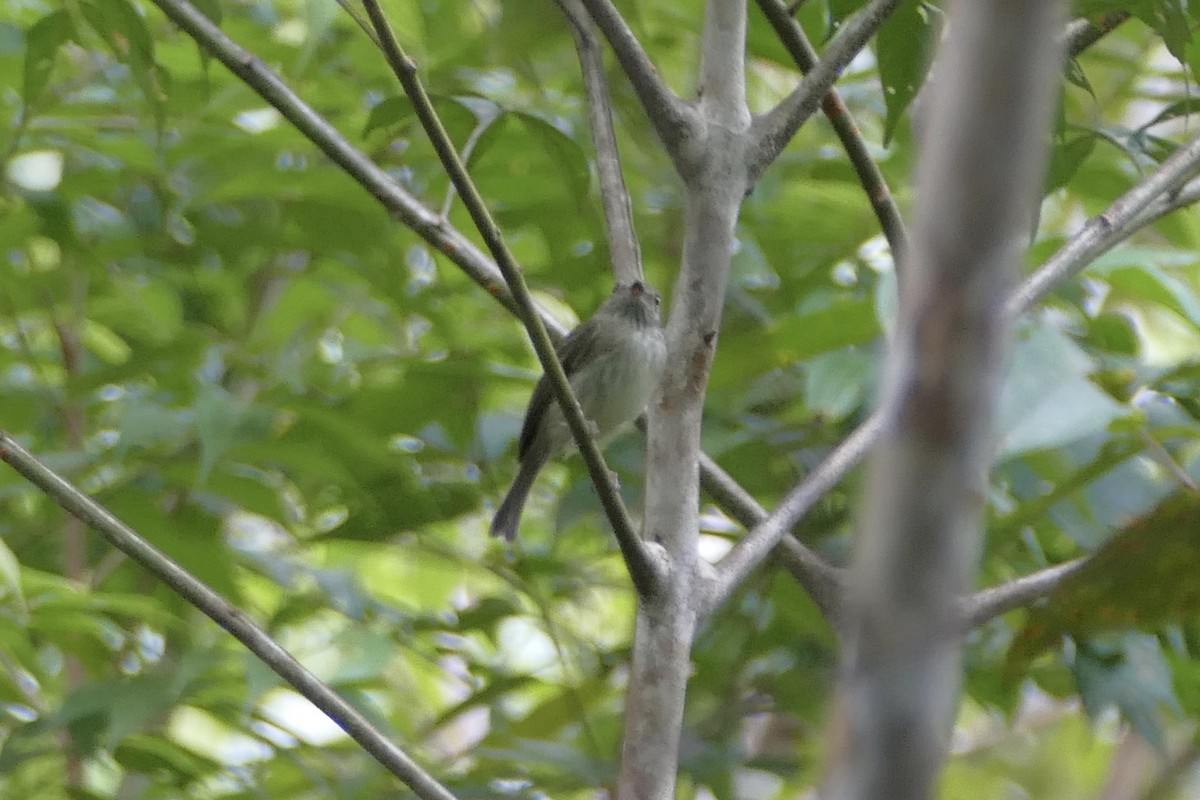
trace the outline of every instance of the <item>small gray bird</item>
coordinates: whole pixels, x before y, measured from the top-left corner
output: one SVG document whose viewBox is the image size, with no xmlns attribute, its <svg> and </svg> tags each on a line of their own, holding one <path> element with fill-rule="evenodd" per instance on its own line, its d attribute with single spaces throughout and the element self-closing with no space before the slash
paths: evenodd
<svg viewBox="0 0 1200 800">
<path fill-rule="evenodd" d="M 591 318 L 574 329 L 558 346 L 557 353 L 585 417 L 596 426 L 592 433 L 599 439 L 611 434 L 620 426 L 637 418 L 644 410 L 658 383 L 665 359 L 666 347 L 659 317 L 660 296 L 640 281 L 618 286 Z M 532 392 L 518 444 L 519 470 L 492 521 L 491 534 L 511 541 L 516 539 L 520 517 L 533 482 L 544 465 L 574 442 L 546 375 L 541 378 Z"/>
</svg>

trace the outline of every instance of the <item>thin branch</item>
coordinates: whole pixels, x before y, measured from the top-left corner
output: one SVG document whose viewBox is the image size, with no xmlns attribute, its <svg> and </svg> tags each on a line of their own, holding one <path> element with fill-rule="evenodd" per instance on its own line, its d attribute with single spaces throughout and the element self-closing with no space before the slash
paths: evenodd
<svg viewBox="0 0 1200 800">
<path fill-rule="evenodd" d="M 728 598 L 745 577 L 782 541 L 785 534 L 868 453 L 884 432 L 884 414 L 877 411 L 848 436 L 780 502 L 776 509 L 756 524 L 717 564 L 717 579 L 708 594 L 706 612 L 710 613 Z M 828 583 L 828 571 L 816 566 L 809 583 Z"/>
<path fill-rule="evenodd" d="M 1185 470 L 1175 459 L 1162 443 L 1153 437 L 1150 432 L 1144 425 L 1138 428 L 1139 437 L 1146 446 L 1151 456 L 1163 466 L 1181 486 L 1194 494 L 1200 494 L 1200 488 Z"/>
<path fill-rule="evenodd" d="M 821 107 L 840 141 L 865 191 L 891 249 L 894 262 L 899 264 L 907 244 L 907 232 L 894 198 L 880 169 L 872 157 L 859 129 L 836 89 L 829 89 L 822 98 Z M 799 24 L 780 0 L 757 0 L 757 4 L 801 72 L 808 73 L 818 64 L 818 55 Z"/>
<path fill-rule="evenodd" d="M 357 6 L 350 0 L 335 0 L 340 7 L 348 14 L 355 23 L 377 47 L 381 47 L 378 37 L 367 21 L 361 14 Z"/>
<path fill-rule="evenodd" d="M 613 270 L 619 282 L 627 283 L 642 279 L 643 271 L 639 244 L 634 227 L 631 201 L 624 181 L 619 151 L 614 131 L 609 92 L 604 72 L 602 55 L 592 22 L 579 0 L 557 0 L 570 25 L 581 68 L 590 129 L 594 145 L 606 230 Z"/>
<path fill-rule="evenodd" d="M 1076 574 L 1090 562 L 1090 555 L 1059 564 L 975 593 L 962 599 L 959 604 L 963 630 L 969 630 L 1007 612 L 1027 605 L 1053 591 L 1067 579 Z"/>
<path fill-rule="evenodd" d="M 838 630 L 840 602 L 844 581 L 843 570 L 833 566 L 816 553 L 791 536 L 783 536 L 772 553 L 803 587 L 834 630 Z M 745 489 L 726 473 L 706 454 L 701 455 L 701 485 L 719 507 L 748 529 L 766 520 L 769 514 Z M 715 609 L 726 596 L 710 596 L 705 597 L 705 614 Z M 723 584 L 714 583 L 709 584 L 708 592 L 723 586 L 725 592 L 731 592 L 741 583 Z"/>
<path fill-rule="evenodd" d="M 226 600 L 165 555 L 105 509 L 33 456 L 5 432 L 0 431 L 0 458 L 69 513 L 93 529 L 240 641 L 252 653 L 333 720 L 381 764 L 424 800 L 454 800 L 454 796 L 371 724 L 364 716 L 306 669 L 262 629 Z"/>
<path fill-rule="evenodd" d="M 1009 316 L 1016 316 L 1028 310 L 1055 287 L 1063 283 L 1099 255 L 1130 235 L 1132 225 L 1149 205 L 1165 194 L 1173 193 L 1194 175 L 1200 162 L 1200 134 L 1186 144 L 1181 146 L 1152 173 L 1119 198 L 1103 213 L 1093 218 L 1014 292 L 1006 305 Z"/>
<path fill-rule="evenodd" d="M 1200 179 L 1192 179 L 1176 190 L 1162 196 L 1136 216 L 1127 229 L 1126 237 L 1171 213 L 1191 206 L 1200 201 Z"/>
<path fill-rule="evenodd" d="M 505 245 L 499 230 L 466 170 L 416 74 L 416 65 L 402 50 L 376 0 L 363 0 L 364 7 L 380 39 L 387 61 L 411 100 L 414 109 L 473 221 L 493 256 L 516 301 L 518 316 L 528 331 L 536 353 L 546 373 L 611 524 L 636 589 L 644 597 L 652 596 L 662 584 L 664 567 L 637 533 L 622 501 L 613 476 L 589 430 L 589 425 L 576 398 L 527 288 L 521 270 Z"/>
<path fill-rule="evenodd" d="M 610 0 L 581 0 L 609 43 L 667 153 L 681 170 L 689 161 L 685 146 L 698 135 L 701 123 L 693 107 L 682 100 L 666 86 L 638 39 Z"/>
<path fill-rule="evenodd" d="M 873 0 L 843 25 L 818 62 L 789 96 L 767 114 L 756 118 L 751 131 L 753 142 L 749 150 L 748 172 L 753 183 L 779 155 L 802 125 L 817 109 L 823 97 L 837 79 L 841 72 L 862 49 L 902 0 Z"/>
<path fill-rule="evenodd" d="M 1131 16 L 1130 12 L 1117 11 L 1105 14 L 1094 22 L 1085 18 L 1076 19 L 1068 24 L 1061 39 L 1065 52 L 1069 58 L 1076 58 L 1102 38 L 1129 19 Z"/>
<path fill-rule="evenodd" d="M 469 162 L 473 151 L 478 142 L 489 127 L 488 122 L 479 121 L 464 143 L 461 157 L 464 162 Z M 440 212 L 442 219 L 449 219 L 454 200 L 457 195 L 457 189 L 452 181 L 447 189 L 446 194 Z"/>
</svg>

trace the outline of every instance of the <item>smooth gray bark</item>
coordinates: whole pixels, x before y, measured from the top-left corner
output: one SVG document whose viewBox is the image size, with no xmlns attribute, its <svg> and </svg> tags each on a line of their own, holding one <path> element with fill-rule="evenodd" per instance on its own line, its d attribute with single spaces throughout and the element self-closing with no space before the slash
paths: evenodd
<svg viewBox="0 0 1200 800">
<path fill-rule="evenodd" d="M 918 206 L 895 340 L 890 345 L 881 406 L 885 431 L 869 463 L 866 502 L 850 579 L 842 681 L 832 726 L 830 762 L 822 796 L 829 800 L 922 800 L 931 796 L 953 723 L 960 685 L 960 595 L 969 587 L 980 539 L 980 513 L 992 451 L 992 419 L 1009 319 L 1003 303 L 1013 282 L 1043 172 L 1054 90 L 1062 61 L 1056 39 L 1064 7 L 1048 0 L 959 0 L 951 4 L 945 43 L 917 177 Z"/>
</svg>

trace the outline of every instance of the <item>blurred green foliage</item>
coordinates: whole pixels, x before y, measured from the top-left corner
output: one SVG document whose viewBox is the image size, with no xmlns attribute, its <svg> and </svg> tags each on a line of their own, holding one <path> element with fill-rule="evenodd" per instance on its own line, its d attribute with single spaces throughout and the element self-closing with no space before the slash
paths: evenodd
<svg viewBox="0 0 1200 800">
<path fill-rule="evenodd" d="M 512 444 L 537 367 L 517 323 L 176 28 L 147 0 L 0 0 L 0 425 L 267 628 L 463 797 L 590 798 L 615 775 L 634 599 L 579 464 L 555 467 L 539 485 L 515 553 L 486 538 L 487 515 L 513 472 Z M 33 798 L 374 798 L 394 795 L 394 781 L 208 621 L 89 534 L 11 471 L 0 472 L 0 796 Z M 1097 549 L 1177 487 L 1165 458 L 1200 480 L 1200 223 L 1182 211 L 1138 235 L 1021 321 L 1001 399 L 998 464 L 990 488 L 981 581 L 988 586 Z M 873 396 L 882 337 L 892 324 L 895 282 L 869 203 L 824 120 L 812 120 L 746 200 L 706 415 L 705 448 L 768 508 L 863 418 Z M 1104 561 L 1078 580 L 1068 614 L 1007 677 L 1010 645 L 1049 611 L 1014 612 L 970 634 L 962 727 L 1000 717 L 999 735 L 951 759 L 943 796 L 1092 797 L 1103 779 L 1113 739 L 1090 735 L 1071 698 L 1099 719 L 1112 706 L 1160 746 L 1200 720 L 1200 638 L 1194 614 L 1195 547 L 1180 549 L 1166 585 L 1141 593 L 1169 542 L 1194 536 L 1195 514 L 1169 531 L 1141 522 L 1122 537 L 1173 537 Z M 534 287 L 558 307 L 586 315 L 611 288 L 580 82 L 568 29 L 552 4 L 395 0 L 384 5 L 460 147 Z M 819 779 L 824 715 L 837 655 L 833 634 L 792 578 L 768 569 L 756 574 L 698 635 L 682 756 L 682 797 L 794 797 Z M 1197 4 L 1078 2 L 1087 18 L 1127 7 L 1136 15 L 1064 71 L 1062 105 L 1030 267 L 1145 174 L 1194 126 Z M 429 207 L 477 238 L 377 49 L 329 0 L 209 0 L 200 7 Z M 915 151 L 908 105 L 920 88 L 942 11 L 912 0 L 838 83 L 905 212 Z M 669 291 L 680 258 L 681 192 L 626 82 L 614 70 L 609 82 L 649 280 Z M 619 4 L 672 87 L 691 97 L 700 28 L 698 3 L 630 0 Z M 755 111 L 766 111 L 798 78 L 766 22 L 751 8 L 749 90 Z M 838 563 L 850 552 L 854 476 L 800 524 L 805 542 Z M 823 43 L 862 0 L 811 0 L 797 14 L 813 41 Z M 642 449 L 632 436 L 609 449 L 630 501 L 638 502 Z M 1042 726 L 1020 727 L 1007 716 L 1033 698 L 1060 711 Z M 736 527 L 709 509 L 705 553 L 719 552 Z M 1141 634 L 1100 624 L 1113 609 Z"/>
</svg>

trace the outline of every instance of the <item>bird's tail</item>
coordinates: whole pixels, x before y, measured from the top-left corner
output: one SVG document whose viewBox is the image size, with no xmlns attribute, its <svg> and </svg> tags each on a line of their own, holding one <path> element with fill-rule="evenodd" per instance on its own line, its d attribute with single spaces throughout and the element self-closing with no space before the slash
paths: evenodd
<svg viewBox="0 0 1200 800">
<path fill-rule="evenodd" d="M 511 542 L 516 538 L 520 520 L 527 497 L 538 472 L 537 468 L 523 463 L 493 519 L 490 530 L 491 536 L 502 537 Z"/>
</svg>

